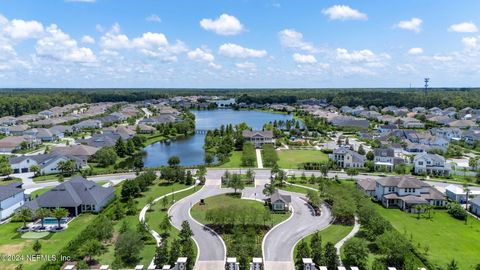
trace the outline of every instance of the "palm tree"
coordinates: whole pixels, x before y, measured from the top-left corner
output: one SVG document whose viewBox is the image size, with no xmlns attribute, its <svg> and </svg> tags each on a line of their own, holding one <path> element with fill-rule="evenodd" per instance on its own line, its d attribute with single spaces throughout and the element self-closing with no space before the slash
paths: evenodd
<svg viewBox="0 0 480 270">
<path fill-rule="evenodd" d="M 61 219 L 67 217 L 68 217 L 69 213 L 67 209 L 63 208 L 57 208 L 52 211 L 53 218 L 54 216 L 57 220 L 58 226 L 58 228 L 61 228 Z"/>
<path fill-rule="evenodd" d="M 27 208 L 22 208 L 21 210 L 16 213 L 17 218 L 23 221 L 24 224 L 22 228 L 26 228 L 26 222 L 32 219 L 33 218 L 33 214 L 31 210 Z"/>
<path fill-rule="evenodd" d="M 39 208 L 35 213 L 36 218 L 42 219 L 41 220 L 41 227 L 43 230 L 44 226 L 44 222 L 45 218 L 51 216 L 52 214 L 52 213 L 49 209 L 45 208 Z"/>
</svg>

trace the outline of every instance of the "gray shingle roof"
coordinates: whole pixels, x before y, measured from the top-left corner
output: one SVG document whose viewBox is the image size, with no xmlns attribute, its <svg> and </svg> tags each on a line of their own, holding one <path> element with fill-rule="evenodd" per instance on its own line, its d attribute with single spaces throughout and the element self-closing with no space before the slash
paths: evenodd
<svg viewBox="0 0 480 270">
<path fill-rule="evenodd" d="M 19 185 L 15 183 L 12 184 L 0 186 L 0 201 L 2 201 L 11 197 L 19 193 L 23 192 L 23 189 L 16 187 Z"/>
</svg>

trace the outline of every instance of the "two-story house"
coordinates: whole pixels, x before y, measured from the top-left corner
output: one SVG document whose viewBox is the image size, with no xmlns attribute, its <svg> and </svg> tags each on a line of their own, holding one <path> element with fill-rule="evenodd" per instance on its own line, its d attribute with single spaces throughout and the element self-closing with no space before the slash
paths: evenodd
<svg viewBox="0 0 480 270">
<path fill-rule="evenodd" d="M 253 143 L 256 147 L 260 147 L 264 144 L 273 144 L 274 142 L 273 135 L 273 131 L 257 131 L 243 130 L 242 135 L 245 140 L 245 141 Z"/>
<path fill-rule="evenodd" d="M 433 187 L 411 175 L 404 175 L 402 176 L 392 176 L 374 180 L 372 179 L 365 180 L 362 185 L 357 185 L 358 188 L 363 189 L 363 187 L 371 187 L 371 183 L 366 183 L 365 181 L 374 181 L 375 183 L 374 199 L 380 201 L 384 207 L 389 208 L 396 207 L 402 210 L 416 213 L 415 206 L 421 204 L 429 204 L 438 207 L 446 206 L 446 199 L 444 195 Z"/>
<path fill-rule="evenodd" d="M 451 172 L 451 168 L 450 164 L 446 163 L 445 158 L 437 154 L 422 153 L 414 157 L 414 170 L 415 174 L 422 174 L 433 175 L 448 176 Z"/>
<path fill-rule="evenodd" d="M 374 162 L 375 170 L 381 170 L 389 172 L 393 171 L 396 165 L 404 163 L 404 160 L 401 158 L 395 157 L 395 150 L 392 148 L 376 148 L 378 149 L 374 149 Z"/>
<path fill-rule="evenodd" d="M 19 208 L 25 204 L 25 198 L 24 191 L 21 183 L 12 183 L 12 184 L 0 186 L 0 221 L 4 220 L 13 215 L 15 211 Z"/>
<path fill-rule="evenodd" d="M 346 147 L 340 147 L 342 148 L 335 149 L 332 154 L 329 155 L 330 159 L 334 161 L 339 167 L 344 168 L 363 168 L 365 163 L 365 157 L 362 155 Z"/>
</svg>

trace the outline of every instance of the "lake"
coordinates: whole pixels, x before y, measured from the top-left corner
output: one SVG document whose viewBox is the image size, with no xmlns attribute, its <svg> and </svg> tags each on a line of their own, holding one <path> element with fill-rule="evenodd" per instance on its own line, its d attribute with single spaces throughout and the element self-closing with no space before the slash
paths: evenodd
<svg viewBox="0 0 480 270">
<path fill-rule="evenodd" d="M 160 142 L 145 147 L 144 150 L 147 154 L 144 160 L 145 167 L 156 167 L 167 164 L 168 159 L 172 156 L 177 156 L 181 159 L 181 164 L 186 166 L 199 165 L 204 163 L 204 149 L 203 149 L 205 134 L 196 134 L 190 137 L 173 141 L 169 144 Z M 290 120 L 294 117 L 292 115 L 255 111 L 243 110 L 237 111 L 229 109 L 218 109 L 220 110 L 200 111 L 192 111 L 196 117 L 196 129 L 201 130 L 209 130 L 218 128 L 222 125 L 226 125 L 231 124 L 235 125 L 244 122 L 250 127 L 255 130 L 261 130 L 264 124 L 270 122 L 284 120 Z"/>
</svg>

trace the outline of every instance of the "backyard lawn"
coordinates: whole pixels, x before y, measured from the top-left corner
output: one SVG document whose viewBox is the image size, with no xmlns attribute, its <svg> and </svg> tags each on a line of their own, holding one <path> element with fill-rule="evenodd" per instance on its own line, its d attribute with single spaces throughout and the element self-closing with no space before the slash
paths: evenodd
<svg viewBox="0 0 480 270">
<path fill-rule="evenodd" d="M 42 246 L 39 254 L 46 255 L 51 255 L 56 254 L 69 242 L 73 239 L 76 238 L 79 233 L 84 230 L 93 219 L 95 215 L 83 214 L 71 221 L 68 225 L 68 229 L 64 231 L 55 233 L 51 233 L 39 240 Z M 15 230 L 23 225 L 20 223 L 12 222 L 6 224 L 0 225 L 0 254 L 12 255 L 15 254 L 20 255 L 35 254 L 31 247 L 36 239 L 30 239 L 22 238 L 22 235 Z M 45 261 L 40 260 L 38 261 L 23 261 L 23 270 L 31 270 L 38 269 Z M 14 269 L 20 262 L 2 262 L 1 269 L 6 270 Z"/>
<path fill-rule="evenodd" d="M 242 155 L 242 151 L 233 151 L 230 156 L 230 157 L 229 161 L 217 167 L 220 168 L 236 168 L 245 167 L 241 165 L 242 163 L 241 159 Z M 255 163 L 256 165 L 256 162 Z"/>
<path fill-rule="evenodd" d="M 320 151 L 316 150 L 281 150 L 277 152 L 279 159 L 278 164 L 280 168 L 291 169 L 297 169 L 302 163 L 309 162 L 319 162 L 328 161 L 328 156 L 324 153 Z"/>
<path fill-rule="evenodd" d="M 428 246 L 428 259 L 433 263 L 444 268 L 453 258 L 457 261 L 459 269 L 474 269 L 476 264 L 480 264 L 480 222 L 469 215 L 467 226 L 462 221 L 452 218 L 445 210 L 435 210 L 433 211 L 431 220 L 424 218 L 417 219 L 417 215 L 405 213 L 396 209 L 388 209 L 378 206 L 378 211 L 382 215 L 401 233 L 407 232 L 407 239 L 411 236 L 415 245 L 420 245 L 419 251 L 423 251 Z"/>
</svg>

